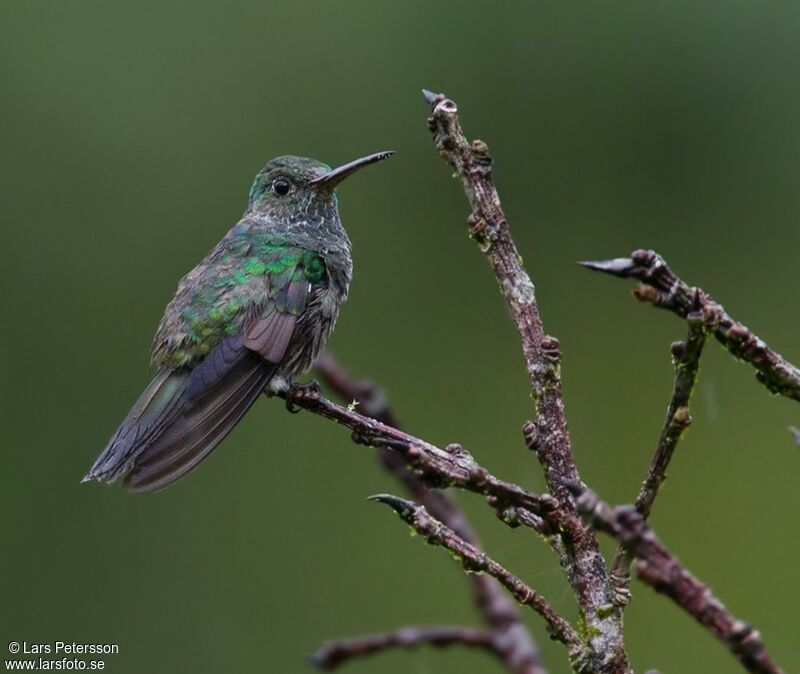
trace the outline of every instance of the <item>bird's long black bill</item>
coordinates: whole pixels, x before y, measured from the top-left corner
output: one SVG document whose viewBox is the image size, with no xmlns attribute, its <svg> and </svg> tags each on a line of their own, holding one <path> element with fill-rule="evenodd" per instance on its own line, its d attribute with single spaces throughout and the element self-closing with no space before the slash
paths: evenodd
<svg viewBox="0 0 800 674">
<path fill-rule="evenodd" d="M 332 170 L 322 176 L 310 182 L 313 185 L 323 185 L 329 188 L 333 188 L 345 179 L 363 167 L 382 161 L 393 155 L 394 151 L 383 151 L 360 158 L 343 165 Z"/>
</svg>

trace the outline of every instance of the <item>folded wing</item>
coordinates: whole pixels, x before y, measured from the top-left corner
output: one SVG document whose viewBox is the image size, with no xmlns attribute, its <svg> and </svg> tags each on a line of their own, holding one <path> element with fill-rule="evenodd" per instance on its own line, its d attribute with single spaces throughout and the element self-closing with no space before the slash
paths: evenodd
<svg viewBox="0 0 800 674">
<path fill-rule="evenodd" d="M 189 472 L 214 450 L 256 401 L 278 369 L 290 344 L 297 320 L 307 299 L 310 284 L 301 273 L 283 274 L 280 285 L 271 284 L 268 301 L 241 333 L 223 338 L 205 358 L 192 369 L 186 368 L 160 371 L 147 388 L 84 479 L 94 479 L 111 482 L 126 473 L 125 486 L 132 492 L 154 491 L 164 488 Z"/>
</svg>

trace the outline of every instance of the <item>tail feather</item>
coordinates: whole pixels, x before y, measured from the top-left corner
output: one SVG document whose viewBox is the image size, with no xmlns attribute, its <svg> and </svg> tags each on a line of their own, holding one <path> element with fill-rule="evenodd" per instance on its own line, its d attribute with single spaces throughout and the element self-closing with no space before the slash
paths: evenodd
<svg viewBox="0 0 800 674">
<path fill-rule="evenodd" d="M 162 371 L 154 378 L 84 479 L 112 482 L 125 473 L 125 486 L 132 492 L 156 491 L 169 485 L 193 469 L 216 448 L 255 402 L 275 372 L 276 367 L 245 347 L 241 336 L 224 339 L 195 370 Z"/>
<path fill-rule="evenodd" d="M 156 491 L 164 488 L 189 472 L 205 459 L 228 434 L 260 396 L 275 369 L 254 354 L 231 373 L 226 382 L 205 395 L 193 401 L 189 408 L 176 420 L 138 456 L 131 471 L 125 478 L 125 486 L 132 492 Z"/>
<path fill-rule="evenodd" d="M 83 479 L 84 482 L 92 479 L 110 483 L 129 470 L 137 454 L 155 437 L 177 417 L 183 406 L 183 397 L 189 382 L 189 373 L 164 370 L 157 374 L 144 391 Z"/>
</svg>

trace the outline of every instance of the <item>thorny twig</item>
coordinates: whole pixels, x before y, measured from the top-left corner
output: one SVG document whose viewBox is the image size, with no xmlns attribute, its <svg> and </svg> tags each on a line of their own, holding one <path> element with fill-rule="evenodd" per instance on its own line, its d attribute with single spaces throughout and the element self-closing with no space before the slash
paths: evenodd
<svg viewBox="0 0 800 674">
<path fill-rule="evenodd" d="M 642 283 L 633 291 L 636 298 L 673 312 L 684 319 L 695 316 L 732 355 L 751 364 L 757 371 L 757 379 L 774 393 L 800 401 L 800 369 L 771 348 L 748 328 L 728 315 L 722 306 L 702 289 L 691 287 L 674 274 L 664 259 L 653 250 L 635 250 L 629 257 L 602 261 L 581 262 L 585 267 L 617 276 L 636 279 Z"/>
<path fill-rule="evenodd" d="M 536 494 L 516 484 L 499 479 L 482 466 L 460 445 L 452 444 L 443 449 L 424 440 L 365 416 L 354 410 L 333 403 L 313 387 L 303 386 L 278 395 L 289 399 L 296 406 L 333 421 L 351 430 L 353 442 L 360 445 L 388 449 L 398 453 L 404 460 L 429 487 L 443 488 L 453 486 L 485 496 L 493 496 L 501 503 L 523 508 L 540 517 L 548 517 L 551 521 L 540 520 L 544 529 L 541 535 L 550 535 L 557 520 L 553 512 L 556 501 L 550 496 Z"/>
<path fill-rule="evenodd" d="M 297 406 L 351 428 L 356 444 L 364 444 L 364 437 L 372 438 L 371 445 L 385 447 L 398 452 L 416 468 L 426 481 L 442 486 L 452 481 L 456 485 L 477 493 L 499 492 L 506 503 L 522 512 L 543 516 L 546 523 L 558 523 L 557 501 L 548 495 L 538 496 L 519 487 L 495 478 L 470 458 L 462 465 L 463 455 L 456 453 L 454 462 L 443 460 L 441 454 L 449 456 L 446 452 L 426 442 L 385 426 L 376 421 L 329 401 L 312 388 L 297 388 L 285 394 Z M 731 651 L 737 654 L 743 649 L 749 652 L 752 644 L 758 644 L 759 659 L 740 657 L 740 661 L 748 671 L 758 674 L 780 674 L 781 670 L 773 665 L 773 669 L 764 669 L 760 661 L 770 662 L 756 631 L 751 628 L 745 633 L 746 624 L 733 618 L 719 601 L 708 602 L 704 599 L 707 588 L 696 580 L 659 541 L 654 555 L 661 555 L 669 561 L 659 566 L 634 565 L 639 577 L 672 598 L 717 636 L 724 634 L 730 636 Z M 591 517 L 592 526 L 616 536 L 633 556 L 648 560 L 647 548 L 637 546 L 639 542 L 648 542 L 656 537 L 640 538 L 630 542 L 622 539 L 624 531 L 603 526 L 611 518 Z M 566 488 L 577 498 L 576 507 L 585 512 L 595 507 L 587 504 L 589 490 L 579 483 L 565 483 Z M 585 672 L 598 673 L 602 671 L 597 663 L 578 658 Z M 648 574 L 653 569 L 659 569 L 663 576 Z M 634 507 L 620 512 L 633 512 L 641 519 Z M 671 594 L 673 588 L 680 590 L 679 594 Z M 700 609 L 693 603 L 702 600 Z M 476 482 L 474 477 L 466 477 L 479 475 L 481 479 Z"/>
<path fill-rule="evenodd" d="M 393 427 L 392 418 L 374 419 L 326 400 L 315 387 L 295 387 L 283 394 L 287 401 L 351 429 L 354 442 L 392 451 L 403 465 L 409 467 L 419 481 L 406 484 L 424 495 L 432 488 L 455 486 L 482 495 L 508 525 L 524 524 L 549 540 L 562 540 L 555 545 L 581 610 L 582 627 L 577 631 L 537 594 L 458 533 L 470 532 L 452 511 L 452 527 L 443 525 L 415 503 L 388 496 L 380 497 L 429 540 L 456 553 L 469 571 L 485 571 L 500 581 L 517 599 L 533 607 L 546 621 L 555 637 L 568 644 L 573 669 L 588 674 L 631 674 L 622 640 L 622 612 L 619 606 L 604 602 L 614 598 L 607 569 L 594 534 L 594 528 L 613 534 L 632 558 L 638 578 L 664 593 L 724 642 L 750 673 L 778 674 L 782 672 L 769 658 L 757 630 L 734 618 L 700 581 L 688 572 L 647 526 L 644 516 L 649 512 L 680 434 L 686 425 L 686 409 L 699 358 L 703 335 L 691 331 L 683 352 L 675 355 L 687 371 L 678 373 L 671 408 L 648 476 L 635 507 L 614 509 L 604 504 L 579 480 L 566 426 L 560 388 L 560 357 L 557 341 L 543 333 L 531 282 L 520 261 L 491 179 L 491 160 L 482 141 L 467 142 L 459 126 L 456 105 L 445 96 L 425 93 L 434 110 L 428 123 L 440 153 L 455 168 L 472 207 L 469 229 L 491 264 L 519 332 L 536 405 L 536 421 L 524 424 L 525 443 L 536 452 L 553 495 L 538 495 L 514 483 L 500 480 L 479 464 L 459 444 L 441 448 Z M 800 371 L 730 317 L 707 294 L 678 280 L 656 253 L 638 250 L 630 258 L 584 264 L 593 269 L 642 280 L 635 296 L 674 311 L 697 327 L 713 333 L 733 354 L 753 364 L 760 380 L 775 392 L 800 400 Z"/>
<path fill-rule="evenodd" d="M 621 618 L 614 612 L 608 610 L 612 595 L 606 567 L 593 531 L 581 520 L 564 486 L 565 482 L 580 482 L 566 422 L 560 384 L 560 356 L 558 340 L 545 334 L 536 299 L 534 285 L 524 266 L 511 234 L 491 173 L 492 161 L 487 144 L 481 140 L 468 141 L 461 128 L 456 104 L 444 95 L 422 91 L 432 110 L 428 125 L 439 153 L 454 168 L 472 210 L 468 219 L 470 236 L 475 240 L 491 266 L 518 331 L 535 404 L 536 420 L 525 425 L 525 436 L 544 469 L 548 487 L 558 501 L 558 513 L 565 553 L 561 558 L 568 578 L 575 591 L 576 598 L 589 635 L 589 643 L 601 672 L 623 674 L 630 671 L 623 643 Z"/>
<path fill-rule="evenodd" d="M 634 505 L 636 509 L 646 521 L 649 516 L 661 485 L 667 476 L 667 470 L 676 447 L 683 433 L 693 421 L 689 411 L 689 403 L 695 384 L 699 368 L 699 362 L 705 342 L 706 334 L 703 323 L 690 317 L 687 340 L 673 343 L 671 348 L 675 373 L 672 395 L 667 411 L 666 416 L 648 472 L 642 484 Z M 626 605 L 630 598 L 629 586 L 631 558 L 621 544 L 612 563 L 611 580 L 615 590 L 615 600 L 621 606 Z"/>
<path fill-rule="evenodd" d="M 759 634 L 751 625 L 733 617 L 706 585 L 692 575 L 658 538 L 635 507 L 613 508 L 600 500 L 594 492 L 579 485 L 572 485 L 579 509 L 594 526 L 616 538 L 637 561 L 634 566 L 638 577 L 657 591 L 666 595 L 708 629 L 731 650 L 748 671 L 760 674 L 781 674 L 782 670 L 771 661 Z"/>
<path fill-rule="evenodd" d="M 465 570 L 472 573 L 487 573 L 508 589 L 520 604 L 530 607 L 544 620 L 551 638 L 562 643 L 568 648 L 572 662 L 582 659 L 584 651 L 582 641 L 566 620 L 562 618 L 544 598 L 481 550 L 460 538 L 457 534 L 427 513 L 425 508 L 405 499 L 386 494 L 372 496 L 371 499 L 390 506 L 408 524 L 429 543 L 445 548 L 454 554 L 460 561 Z M 577 665 L 579 671 L 583 668 Z"/>
<path fill-rule="evenodd" d="M 326 642 L 311 657 L 311 661 L 321 669 L 331 671 L 348 661 L 395 648 L 413 649 L 425 645 L 443 647 L 455 645 L 482 648 L 494 654 L 500 655 L 491 630 L 459 626 L 429 626 L 421 627 L 413 626 L 403 628 L 390 632 L 368 635 L 363 637 Z"/>
<path fill-rule="evenodd" d="M 538 649 L 515 606 L 496 580 L 486 575 L 470 573 L 469 578 L 476 607 L 488 628 L 484 632 L 489 635 L 493 651 L 509 671 L 515 674 L 545 674 Z M 420 477 L 408 468 L 402 455 L 383 448 L 379 453 L 379 460 L 386 470 L 397 478 L 415 500 L 423 504 L 432 515 L 452 529 L 465 541 L 480 547 L 476 534 L 462 511 L 442 492 L 428 488 Z M 386 399 L 384 392 L 371 381 L 355 381 L 330 353 L 325 353 L 316 360 L 315 369 L 327 385 L 344 401 L 358 401 L 358 409 L 366 415 L 389 426 L 399 429 L 399 424 Z M 414 635 L 425 640 L 432 635 L 431 629 L 416 630 L 408 628 L 385 636 L 394 635 L 398 638 L 368 638 L 329 643 L 320 652 L 328 653 L 330 662 L 333 653 L 346 654 L 364 654 L 399 646 L 407 647 L 409 635 Z M 436 631 L 438 640 L 443 636 L 441 631 Z M 433 643 L 444 643 L 440 640 Z"/>
</svg>

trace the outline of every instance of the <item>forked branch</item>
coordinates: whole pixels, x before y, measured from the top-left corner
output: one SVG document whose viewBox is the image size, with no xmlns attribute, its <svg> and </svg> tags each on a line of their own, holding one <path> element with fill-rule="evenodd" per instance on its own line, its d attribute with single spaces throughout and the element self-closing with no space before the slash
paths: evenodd
<svg viewBox="0 0 800 674">
<path fill-rule="evenodd" d="M 636 250 L 628 257 L 602 261 L 581 262 L 587 268 L 624 278 L 632 278 L 642 282 L 633 293 L 637 299 L 671 311 L 682 318 L 696 317 L 730 353 L 757 369 L 756 378 L 771 391 L 800 402 L 800 369 L 776 352 L 746 326 L 732 318 L 710 295 L 700 288 L 691 287 L 675 275 L 664 259 L 653 250 Z"/>
<path fill-rule="evenodd" d="M 667 411 L 666 416 L 648 472 L 642 484 L 634 506 L 644 519 L 648 519 L 661 485 L 667 476 L 667 470 L 678 443 L 692 421 L 689 409 L 689 403 L 696 382 L 700 360 L 706 336 L 704 324 L 696 318 L 689 317 L 688 337 L 683 341 L 673 343 L 671 349 L 675 374 L 672 396 Z M 612 565 L 611 578 L 615 591 L 615 600 L 621 606 L 627 605 L 630 597 L 629 588 L 631 557 L 621 544 Z"/>
<path fill-rule="evenodd" d="M 598 529 L 616 538 L 630 555 L 636 558 L 634 566 L 638 577 L 657 591 L 666 595 L 719 639 L 739 660 L 747 671 L 757 674 L 782 674 L 782 670 L 772 662 L 761 639 L 760 633 L 749 624 L 734 617 L 714 595 L 709 587 L 693 576 L 663 544 L 635 508 L 631 507 L 614 508 L 601 501 L 595 493 L 578 485 L 572 485 L 580 511 Z"/>
<path fill-rule="evenodd" d="M 332 360 L 322 361 L 318 369 L 341 398 L 360 400 L 360 411 L 332 403 L 314 387 L 296 387 L 284 394 L 288 402 L 339 424 L 351 430 L 354 443 L 380 448 L 383 464 L 402 481 L 417 503 L 384 494 L 375 498 L 391 507 L 426 540 L 455 554 L 467 571 L 479 574 L 472 582 L 477 604 L 487 629 L 455 627 L 419 627 L 328 644 L 316 655 L 318 664 L 332 668 L 345 660 L 393 647 L 431 644 L 479 646 L 498 654 L 508 670 L 517 674 L 543 674 L 537 651 L 514 608 L 498 592 L 500 586 L 543 618 L 552 637 L 566 645 L 573 670 L 582 674 L 632 674 L 623 643 L 622 615 L 631 564 L 640 580 L 664 593 L 724 643 L 750 673 L 781 674 L 780 668 L 772 662 L 756 629 L 733 617 L 705 584 L 693 576 L 655 535 L 646 522 L 682 433 L 691 421 L 688 407 L 707 331 L 713 334 L 731 353 L 756 367 L 758 379 L 773 391 L 800 401 L 800 371 L 727 313 L 704 291 L 691 287 L 675 276 L 660 256 L 651 251 L 636 251 L 628 258 L 583 264 L 592 269 L 641 281 L 635 293 L 639 299 L 670 310 L 690 322 L 687 339 L 672 346 L 676 373 L 671 400 L 653 459 L 634 506 L 614 509 L 604 503 L 580 481 L 566 422 L 560 383 L 561 356 L 558 342 L 544 332 L 532 282 L 515 247 L 491 174 L 492 160 L 485 142 L 465 139 L 454 102 L 442 94 L 424 93 L 432 109 L 428 124 L 440 155 L 454 168 L 470 204 L 469 231 L 490 264 L 516 326 L 535 404 L 535 419 L 524 424 L 524 440 L 540 461 L 551 494 L 539 494 L 493 475 L 457 443 L 443 448 L 402 431 L 374 386 L 353 382 Z M 437 489 L 455 487 L 482 495 L 503 521 L 510 526 L 525 525 L 544 537 L 558 554 L 580 612 L 580 629 L 575 629 L 542 596 L 482 551 L 464 515 Z M 601 555 L 595 529 L 610 534 L 621 543 L 612 573 Z"/>
<path fill-rule="evenodd" d="M 455 102 L 443 95 L 423 90 L 424 98 L 432 106 L 428 126 L 439 154 L 455 170 L 472 211 L 468 218 L 469 234 L 476 242 L 491 266 L 518 332 L 535 405 L 536 420 L 526 425 L 526 437 L 544 469 L 548 488 L 557 500 L 557 512 L 565 553 L 561 559 L 589 634 L 588 640 L 599 670 L 613 674 L 624 674 L 630 671 L 623 643 L 621 618 L 617 613 L 608 609 L 612 594 L 606 566 L 593 531 L 581 520 L 563 484 L 580 481 L 566 421 L 560 382 L 560 354 L 558 340 L 545 334 L 535 294 L 534 285 L 516 247 L 492 177 L 492 159 L 487 144 L 481 140 L 468 141 L 461 127 Z"/>
<path fill-rule="evenodd" d="M 584 650 L 582 642 L 574 630 L 541 595 L 481 550 L 461 539 L 457 534 L 428 514 L 424 508 L 410 501 L 386 494 L 372 496 L 371 499 L 389 506 L 417 533 L 430 543 L 448 550 L 455 555 L 467 572 L 474 573 L 487 573 L 503 585 L 515 598 L 519 603 L 532 609 L 544 620 L 551 638 L 562 643 L 568 648 L 571 662 L 576 663 L 582 662 Z M 582 666 L 575 666 L 578 671 L 582 670 Z"/>
<path fill-rule="evenodd" d="M 486 626 L 487 630 L 472 630 L 468 633 L 473 636 L 480 634 L 488 641 L 487 648 L 496 655 L 511 674 L 546 674 L 537 646 L 516 607 L 496 580 L 484 574 L 469 574 L 468 579 L 472 588 L 475 606 Z M 419 628 L 409 627 L 398 631 L 351 640 L 328 642 L 318 653 L 315 662 L 339 664 L 349 658 L 397 647 L 409 648 L 419 644 L 429 642 L 435 645 L 450 645 L 458 643 L 475 646 L 481 645 L 477 638 L 467 643 L 464 638 L 466 628 Z M 424 505 L 428 512 L 453 530 L 468 543 L 480 547 L 476 534 L 463 512 L 441 491 L 428 488 L 421 477 L 408 468 L 403 457 L 396 452 L 382 448 L 378 453 L 382 466 L 400 482 L 414 499 Z M 355 401 L 363 414 L 399 430 L 399 422 L 389 405 L 385 394 L 373 381 L 354 380 L 329 352 L 317 358 L 315 369 L 327 385 L 345 402 Z"/>
</svg>

